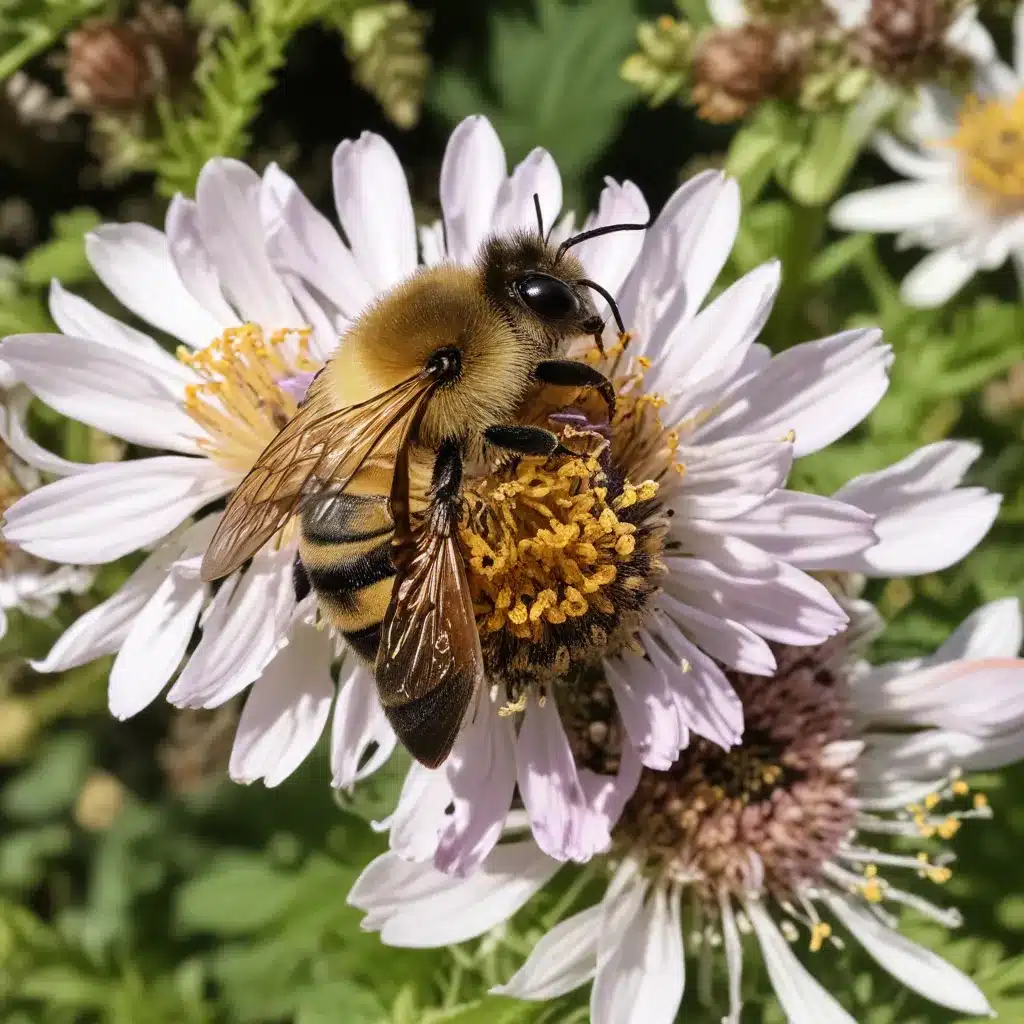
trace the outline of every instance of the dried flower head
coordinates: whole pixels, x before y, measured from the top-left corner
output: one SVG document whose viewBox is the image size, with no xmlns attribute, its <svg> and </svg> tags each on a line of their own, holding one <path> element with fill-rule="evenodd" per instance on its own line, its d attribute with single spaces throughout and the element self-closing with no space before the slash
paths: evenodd
<svg viewBox="0 0 1024 1024">
<path fill-rule="evenodd" d="M 726 122 L 738 120 L 753 106 L 774 94 L 786 71 L 779 50 L 779 31 L 768 23 L 749 23 L 736 28 L 715 30 L 700 40 L 693 57 L 691 94 L 701 117 L 711 122 Z"/>
</svg>

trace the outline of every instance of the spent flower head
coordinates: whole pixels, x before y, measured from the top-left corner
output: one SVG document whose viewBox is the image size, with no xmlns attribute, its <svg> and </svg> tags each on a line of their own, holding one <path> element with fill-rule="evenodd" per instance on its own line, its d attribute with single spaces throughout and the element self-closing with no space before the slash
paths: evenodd
<svg viewBox="0 0 1024 1024">
<path fill-rule="evenodd" d="M 698 740 L 664 773 L 645 768 L 614 832 L 611 850 L 590 866 L 590 880 L 604 878 L 601 898 L 549 928 L 515 976 L 495 991 L 521 999 L 549 1000 L 592 982 L 591 1019 L 597 1024 L 672 1024 L 684 994 L 687 958 L 697 959 L 706 980 L 724 965 L 724 991 L 699 983 L 700 999 L 728 1009 L 723 1021 L 738 1024 L 742 1014 L 741 981 L 753 934 L 781 1009 L 793 1024 L 854 1020 L 815 978 L 815 962 L 848 934 L 891 975 L 926 998 L 964 1014 L 992 1014 L 985 996 L 969 977 L 898 931 L 898 912 L 908 907 L 950 928 L 960 924 L 960 915 L 927 891 L 948 881 L 954 868 L 950 842 L 962 828 L 991 817 L 985 795 L 973 792 L 962 772 L 1007 764 L 1024 756 L 1024 661 L 1018 658 L 1023 623 L 1015 599 L 980 607 L 933 655 L 871 667 L 860 654 L 880 625 L 872 606 L 847 593 L 851 630 L 815 648 L 776 647 L 777 669 L 772 679 L 729 673 L 748 720 L 743 742 L 728 751 Z M 553 877 L 558 866 L 513 826 L 476 875 L 460 881 L 386 853 L 367 868 L 352 890 L 349 901 L 367 912 L 364 926 L 397 946 L 427 947 L 465 940 L 504 923 Z M 601 758 L 621 752 L 615 732 L 599 730 Z M 812 955 L 805 966 L 790 947 L 803 944 Z"/>
</svg>

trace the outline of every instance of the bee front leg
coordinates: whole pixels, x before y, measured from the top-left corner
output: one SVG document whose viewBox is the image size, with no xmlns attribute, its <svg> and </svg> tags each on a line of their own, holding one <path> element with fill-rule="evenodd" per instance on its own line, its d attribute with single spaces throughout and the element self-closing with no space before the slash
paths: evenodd
<svg viewBox="0 0 1024 1024">
<path fill-rule="evenodd" d="M 609 420 L 615 413 L 615 393 L 611 382 L 601 371 L 586 363 L 565 359 L 553 359 L 540 362 L 534 370 L 534 377 L 542 383 L 558 386 L 585 388 L 592 388 L 600 394 L 608 408 Z"/>
</svg>

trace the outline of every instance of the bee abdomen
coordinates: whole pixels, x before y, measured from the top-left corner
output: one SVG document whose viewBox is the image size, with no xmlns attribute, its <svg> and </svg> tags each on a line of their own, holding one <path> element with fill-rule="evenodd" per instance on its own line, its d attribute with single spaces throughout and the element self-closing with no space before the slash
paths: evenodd
<svg viewBox="0 0 1024 1024">
<path fill-rule="evenodd" d="M 349 645 L 369 663 L 375 659 L 380 637 L 380 624 L 390 601 L 395 571 L 391 556 L 392 525 L 385 497 L 377 495 L 343 494 L 318 500 L 303 512 L 300 558 L 310 583 L 317 594 L 321 614 L 342 633 Z"/>
</svg>

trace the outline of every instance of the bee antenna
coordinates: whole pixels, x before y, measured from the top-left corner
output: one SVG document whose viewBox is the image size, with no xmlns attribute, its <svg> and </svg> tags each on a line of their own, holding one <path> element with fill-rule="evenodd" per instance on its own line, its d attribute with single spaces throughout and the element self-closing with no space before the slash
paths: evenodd
<svg viewBox="0 0 1024 1024">
<path fill-rule="evenodd" d="M 629 230 L 646 230 L 651 224 L 650 220 L 644 223 L 625 223 L 608 225 L 583 231 L 569 238 L 560 245 L 556 253 L 555 262 L 560 259 L 568 249 L 584 241 L 610 233 Z"/>
<path fill-rule="evenodd" d="M 606 289 L 594 281 L 587 279 L 579 279 L 574 283 L 590 288 L 598 293 L 608 302 L 620 334 L 625 334 L 626 330 L 621 315 L 614 298 Z"/>
<path fill-rule="evenodd" d="M 539 236 L 542 242 L 545 240 L 545 234 L 544 230 L 543 217 L 540 200 L 538 193 L 533 193 L 533 200 L 535 209 Z"/>
</svg>

